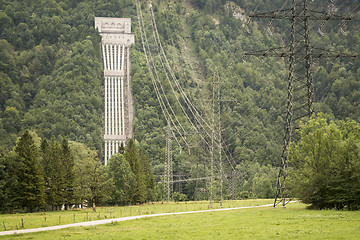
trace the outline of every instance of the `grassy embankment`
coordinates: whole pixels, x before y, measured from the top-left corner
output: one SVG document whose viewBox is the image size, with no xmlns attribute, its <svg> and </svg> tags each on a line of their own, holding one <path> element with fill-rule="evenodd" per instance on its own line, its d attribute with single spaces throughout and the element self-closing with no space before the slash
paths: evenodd
<svg viewBox="0 0 360 240">
<path fill-rule="evenodd" d="M 226 239 L 359 239 L 360 233 L 360 211 L 349 212 L 345 211 L 325 210 L 321 211 L 315 210 L 307 210 L 304 204 L 296 203 L 288 204 L 286 209 L 279 207 L 275 208 L 269 207 L 249 209 L 245 209 L 217 212 L 200 213 L 160 217 L 148 218 L 91 227 L 70 228 L 61 230 L 13 236 L 6 236 L 7 239 L 104 239 L 108 240 L 113 239 Z"/>
</svg>

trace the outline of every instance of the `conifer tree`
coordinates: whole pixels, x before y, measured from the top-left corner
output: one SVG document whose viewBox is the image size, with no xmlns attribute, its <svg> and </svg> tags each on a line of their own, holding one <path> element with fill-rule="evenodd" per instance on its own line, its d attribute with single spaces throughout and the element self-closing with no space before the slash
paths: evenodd
<svg viewBox="0 0 360 240">
<path fill-rule="evenodd" d="M 135 195 L 133 201 L 135 203 L 144 203 L 146 200 L 146 182 L 144 168 L 141 162 L 138 150 L 136 144 L 134 140 L 130 139 L 125 149 L 125 158 L 129 163 L 132 170 L 135 176 L 137 185 L 136 184 L 136 188 Z"/>
<path fill-rule="evenodd" d="M 45 182 L 46 202 L 47 204 L 57 208 L 64 203 L 65 195 L 65 168 L 63 162 L 63 154 L 62 149 L 59 143 L 58 143 L 53 136 L 49 145 L 44 141 L 42 142 L 41 147 L 43 158 L 44 178 Z"/>
<path fill-rule="evenodd" d="M 0 212 L 4 212 L 8 207 L 10 201 L 9 197 L 7 193 L 6 185 L 7 185 L 8 174 L 5 163 L 6 159 L 6 157 L 3 151 L 0 148 Z"/>
<path fill-rule="evenodd" d="M 13 151 L 7 153 L 1 150 L 0 151 L 0 212 L 8 212 L 14 210 L 20 206 L 16 201 L 16 194 L 17 178 L 16 169 L 17 171 L 15 152 Z"/>
<path fill-rule="evenodd" d="M 155 199 L 155 192 L 156 192 L 155 188 L 156 184 L 155 185 L 155 180 L 152 167 L 146 154 L 143 150 L 140 150 L 139 156 L 140 156 L 141 165 L 143 166 L 145 178 L 146 186 L 146 200 L 149 201 L 154 201 Z"/>
<path fill-rule="evenodd" d="M 16 187 L 16 200 L 20 207 L 24 208 L 28 211 L 32 212 L 35 208 L 44 206 L 45 202 L 44 199 L 43 182 L 43 178 L 42 173 L 39 162 L 39 155 L 38 150 L 28 130 L 25 130 L 19 139 L 15 148 L 17 167 L 17 177 L 18 183 Z"/>
<path fill-rule="evenodd" d="M 54 200 L 53 199 L 54 197 L 52 193 L 54 192 L 51 189 L 52 184 L 51 175 L 52 170 L 50 162 L 49 144 L 47 140 L 43 139 L 40 147 L 41 163 L 43 167 L 44 188 L 45 198 L 45 203 L 49 205 L 53 205 Z"/>
<path fill-rule="evenodd" d="M 75 200 L 74 199 L 74 180 L 75 176 L 74 169 L 74 158 L 72 154 L 69 146 L 68 141 L 65 137 L 62 142 L 62 164 L 64 168 L 64 200 L 65 208 L 67 209 L 70 204 L 74 204 Z"/>
<path fill-rule="evenodd" d="M 124 144 L 125 143 L 121 142 L 118 150 L 118 153 L 123 154 L 124 154 L 125 150 Z"/>
</svg>

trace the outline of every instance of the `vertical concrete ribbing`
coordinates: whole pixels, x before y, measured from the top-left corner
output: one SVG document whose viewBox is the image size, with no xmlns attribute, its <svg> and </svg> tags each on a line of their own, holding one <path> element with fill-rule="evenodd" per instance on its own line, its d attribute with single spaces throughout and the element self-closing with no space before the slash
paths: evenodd
<svg viewBox="0 0 360 240">
<path fill-rule="evenodd" d="M 106 56 L 107 66 L 107 70 L 110 70 L 110 65 L 109 50 L 109 44 L 106 44 Z"/>
<path fill-rule="evenodd" d="M 111 46 L 109 46 L 110 50 L 110 70 L 111 70 L 115 69 L 113 67 L 113 45 L 112 44 L 108 44 Z"/>
<path fill-rule="evenodd" d="M 116 70 L 121 70 L 121 46 L 119 43 L 118 48 L 118 69 Z"/>
<path fill-rule="evenodd" d="M 111 97 L 112 95 L 111 102 L 111 110 L 112 108 L 111 115 L 111 134 L 114 134 L 114 77 L 111 77 Z"/>
<path fill-rule="evenodd" d="M 106 57 L 105 50 L 105 46 L 106 45 L 102 44 L 102 48 L 103 58 L 104 70 L 106 70 L 107 69 L 106 64 Z"/>
<path fill-rule="evenodd" d="M 111 141 L 108 140 L 108 158 L 106 162 L 108 162 L 109 158 L 110 160 L 111 154 Z"/>
<path fill-rule="evenodd" d="M 122 45 L 122 55 L 121 66 L 121 70 L 124 70 L 124 66 L 125 56 L 125 45 Z"/>
<path fill-rule="evenodd" d="M 118 96 L 117 91 L 118 93 L 117 86 L 118 88 L 117 79 L 119 77 L 114 77 L 114 124 L 115 122 L 114 133 L 116 135 L 118 135 L 118 106 L 117 108 L 118 104 L 117 102 Z"/>
<path fill-rule="evenodd" d="M 116 69 L 117 60 L 116 62 L 117 58 L 116 44 L 113 44 L 113 59 L 114 65 L 113 70 L 117 70 Z"/>
<path fill-rule="evenodd" d="M 104 148 L 104 152 L 105 158 L 104 156 L 105 162 L 105 166 L 107 163 L 107 158 L 108 160 L 107 151 L 107 144 L 108 144 L 106 140 L 105 139 Z"/>
<path fill-rule="evenodd" d="M 105 108 L 104 121 L 105 121 L 104 126 L 104 134 L 107 135 L 107 107 L 108 109 L 107 102 L 107 97 L 108 99 L 107 90 L 107 77 L 105 77 L 105 89 L 104 93 L 105 97 L 104 95 L 105 101 L 105 106 L 104 104 Z"/>
<path fill-rule="evenodd" d="M 121 98 L 121 105 L 122 113 L 121 111 L 122 115 L 121 117 L 122 119 L 122 132 L 125 136 L 125 117 L 124 110 L 125 112 L 124 103 L 124 79 L 125 78 L 121 77 L 121 94 L 120 92 Z"/>
<path fill-rule="evenodd" d="M 108 101 L 107 105 L 108 109 L 108 113 L 107 117 L 108 121 L 108 133 L 110 136 L 111 132 L 111 128 L 110 130 L 111 124 L 111 116 L 110 118 L 111 114 L 111 90 L 110 77 L 107 77 L 108 93 Z"/>
<path fill-rule="evenodd" d="M 118 103 L 117 107 L 119 110 L 118 114 L 119 122 L 119 127 L 118 125 L 119 130 L 119 134 L 122 135 L 121 127 L 122 123 L 121 114 L 121 88 L 122 90 L 120 78 L 119 76 L 117 79 L 118 87 L 119 85 L 117 94 L 118 96 Z"/>
</svg>

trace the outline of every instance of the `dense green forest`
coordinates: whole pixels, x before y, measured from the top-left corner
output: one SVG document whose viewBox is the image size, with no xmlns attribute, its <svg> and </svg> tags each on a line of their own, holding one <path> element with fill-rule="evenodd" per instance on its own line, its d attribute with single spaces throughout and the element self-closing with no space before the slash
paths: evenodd
<svg viewBox="0 0 360 240">
<path fill-rule="evenodd" d="M 135 109 L 134 126 L 135 139 L 148 155 L 158 183 L 164 173 L 167 121 L 163 115 L 147 64 L 143 49 L 141 33 L 146 34 L 149 44 L 149 51 L 154 57 L 154 65 L 159 69 L 158 75 L 166 96 L 185 133 L 182 137 L 174 131 L 172 139 L 175 180 L 188 179 L 202 179 L 197 181 L 177 181 L 174 185 L 174 192 L 186 194 L 188 199 L 205 199 L 209 197 L 209 183 L 206 179 L 211 172 L 211 158 L 215 163 L 215 197 L 219 198 L 220 188 L 225 198 L 273 197 L 282 148 L 285 122 L 285 107 L 287 92 L 288 59 L 278 58 L 245 56 L 245 52 L 289 45 L 290 22 L 286 20 L 274 20 L 270 26 L 267 19 L 247 19 L 250 13 L 282 8 L 285 1 L 215 0 L 152 1 L 152 7 L 160 40 L 175 77 L 198 113 L 197 117 L 204 120 L 196 120 L 189 108 L 182 109 L 186 104 L 179 91 L 173 92 L 167 78 L 170 73 L 162 70 L 162 62 L 148 1 L 139 1 L 138 11 L 134 0 L 91 0 L 85 1 L 55 0 L 49 1 L 0 0 L 0 150 L 6 155 L 15 149 L 17 140 L 25 129 L 32 131 L 42 139 L 61 142 L 64 137 L 70 141 L 84 144 L 102 158 L 102 61 L 100 51 L 100 37 L 94 28 L 94 16 L 132 18 L 132 27 L 136 39 L 131 51 L 131 77 Z M 360 58 L 315 59 L 312 67 L 315 87 L 316 111 L 326 113 L 332 119 L 347 119 L 360 120 Z M 330 1 L 309 1 L 310 8 L 330 14 L 354 16 L 345 26 L 342 21 L 312 22 L 310 35 L 313 47 L 323 48 L 331 52 L 352 54 L 360 52 L 359 17 L 359 1 L 346 1 L 333 5 Z M 129 196 L 123 196 L 118 188 L 118 203 L 129 203 Z M 210 126 L 197 133 L 186 115 L 194 124 Z M 158 184 L 157 195 L 153 198 L 162 199 L 162 185 Z M 115 160 L 124 168 L 130 168 L 120 157 Z M 143 16 L 144 26 L 139 25 L 139 7 Z M 211 133 L 215 135 L 216 144 L 209 146 Z M 224 180 L 221 188 L 219 178 Z"/>
</svg>

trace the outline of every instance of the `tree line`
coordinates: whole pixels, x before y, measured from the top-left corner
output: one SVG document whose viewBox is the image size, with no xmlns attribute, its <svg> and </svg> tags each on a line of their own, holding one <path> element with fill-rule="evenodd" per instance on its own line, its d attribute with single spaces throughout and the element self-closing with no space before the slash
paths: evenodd
<svg viewBox="0 0 360 240">
<path fill-rule="evenodd" d="M 112 156 L 106 167 L 96 158 L 96 153 L 90 150 L 81 144 L 70 142 L 65 138 L 58 142 L 53 136 L 50 141 L 40 139 L 35 133 L 25 130 L 19 138 L 13 151 L 1 150 L 0 155 L 0 212 L 27 212 L 65 209 L 88 206 L 96 210 L 96 205 L 120 205 L 144 203 L 155 199 L 155 183 L 152 169 L 147 156 L 139 147 L 137 142 L 130 139 L 126 148 L 121 144 L 118 154 Z"/>
</svg>

